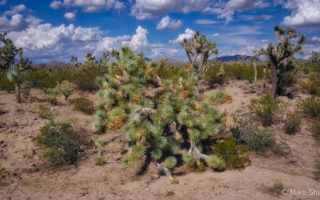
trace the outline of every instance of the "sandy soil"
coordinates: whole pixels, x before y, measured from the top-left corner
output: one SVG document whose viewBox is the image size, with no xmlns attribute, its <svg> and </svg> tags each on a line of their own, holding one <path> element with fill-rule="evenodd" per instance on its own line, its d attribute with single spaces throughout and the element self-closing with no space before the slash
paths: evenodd
<svg viewBox="0 0 320 200">
<path fill-rule="evenodd" d="M 41 102 L 16 104 L 13 95 L 0 90 L 0 108 L 9 112 L 0 115 L 0 121 L 5 124 L 0 130 L 0 165 L 9 172 L 9 176 L 0 179 L 0 199 L 6 200 L 10 199 L 14 200 L 27 199 L 34 200 L 59 199 L 95 199 L 99 200 L 120 199 L 229 199 L 320 199 L 320 183 L 312 179 L 312 173 L 314 169 L 314 160 L 320 145 L 313 138 L 308 129 L 307 123 L 303 121 L 301 129 L 297 134 L 289 136 L 283 132 L 282 127 L 278 125 L 274 126 L 274 133 L 278 139 L 284 141 L 290 148 L 291 153 L 286 156 L 277 156 L 272 154 L 260 155 L 250 153 L 251 165 L 242 170 L 227 170 L 223 172 L 215 172 L 209 169 L 202 172 L 191 172 L 183 168 L 178 170 L 178 176 L 179 184 L 175 185 L 170 184 L 168 178 L 163 176 L 158 177 L 156 168 L 151 164 L 142 175 L 138 174 L 143 163 L 136 163 L 134 167 L 124 168 L 121 163 L 122 152 L 126 149 L 124 138 L 119 138 L 108 144 L 105 148 L 104 159 L 109 162 L 102 166 L 95 166 L 92 161 L 98 150 L 94 148 L 82 152 L 77 166 L 72 166 L 56 171 L 41 169 L 41 151 L 35 144 L 34 138 L 38 135 L 40 127 L 48 121 L 38 118 L 38 104 L 51 105 Z M 248 91 L 248 83 L 244 81 L 231 81 L 225 88 L 226 93 L 233 96 L 234 102 L 219 106 L 221 110 L 228 113 L 227 124 L 232 123 L 232 116 L 237 113 L 245 111 L 253 98 L 259 95 Z M 62 105 L 50 107 L 52 111 L 56 112 L 58 121 L 71 121 L 92 139 L 99 137 L 90 132 L 90 123 L 93 117 L 74 110 L 61 98 Z M 275 196 L 267 190 L 280 181 L 288 193 L 284 195 Z M 84 96 L 98 103 L 99 99 L 95 94 L 78 93 L 70 97 Z M 293 100 L 282 98 L 293 109 L 298 99 L 304 96 L 299 96 Z M 291 189 L 306 191 L 307 194 L 290 194 Z M 41 91 L 33 90 L 31 95 L 41 97 Z M 318 190 L 318 195 L 309 195 L 309 189 Z M 117 132 L 113 132 L 100 136 L 106 138 Z"/>
</svg>

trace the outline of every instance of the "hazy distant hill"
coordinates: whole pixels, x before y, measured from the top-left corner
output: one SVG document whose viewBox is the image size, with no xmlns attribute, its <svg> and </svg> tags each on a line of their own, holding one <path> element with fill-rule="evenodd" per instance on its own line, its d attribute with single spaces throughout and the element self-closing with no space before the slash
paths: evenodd
<svg viewBox="0 0 320 200">
<path fill-rule="evenodd" d="M 226 62 L 229 61 L 238 61 L 238 57 L 242 56 L 240 55 L 235 55 L 231 56 L 225 55 L 227 56 L 221 56 L 216 58 L 220 61 Z M 246 56 L 245 60 L 248 60 L 252 58 L 252 56 Z M 259 60 L 258 58 L 257 60 Z"/>
<path fill-rule="evenodd" d="M 51 61 L 45 65 L 48 67 L 52 67 L 59 66 L 67 65 L 66 64 L 61 62 L 55 61 Z"/>
</svg>

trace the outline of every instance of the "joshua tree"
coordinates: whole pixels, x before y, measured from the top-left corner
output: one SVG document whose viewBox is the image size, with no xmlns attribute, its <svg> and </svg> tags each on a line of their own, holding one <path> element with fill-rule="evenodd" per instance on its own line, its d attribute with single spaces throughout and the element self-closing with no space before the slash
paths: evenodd
<svg viewBox="0 0 320 200">
<path fill-rule="evenodd" d="M 73 56 L 72 55 L 70 62 L 71 60 L 72 66 L 77 67 L 79 66 L 78 59 L 77 57 Z"/>
<path fill-rule="evenodd" d="M 16 86 L 16 99 L 19 104 L 21 101 L 21 84 L 23 83 L 24 79 L 24 71 L 29 70 L 32 64 L 28 59 L 24 59 L 22 56 L 23 54 L 23 50 L 21 47 L 18 51 L 19 60 L 18 61 L 17 65 L 13 65 L 10 67 L 7 75 L 9 79 L 10 80 L 14 82 Z"/>
<path fill-rule="evenodd" d="M 164 79 L 161 75 L 161 71 L 165 66 L 164 60 L 160 60 L 147 63 L 141 55 L 133 53 L 129 48 L 123 47 L 120 52 L 113 50 L 112 55 L 115 59 L 108 64 L 108 73 L 104 77 L 99 80 L 101 87 L 99 94 L 105 102 L 98 109 L 95 114 L 95 119 L 92 124 L 92 127 L 95 132 L 100 133 L 117 128 L 122 129 L 129 143 L 129 150 L 124 156 L 122 161 L 125 166 L 131 166 L 135 160 L 139 160 L 145 157 L 153 162 L 160 170 L 165 172 L 174 181 L 171 171 L 175 168 L 182 153 L 182 161 L 192 167 L 200 167 L 206 164 L 214 169 L 221 170 L 225 167 L 224 161 L 214 155 L 208 155 L 204 153 L 212 154 L 209 138 L 219 133 L 219 128 L 222 122 L 220 112 L 204 100 L 201 99 L 196 88 L 198 81 L 198 74 L 193 69 L 187 68 L 182 68 L 180 73 L 174 77 L 169 79 Z"/>
<path fill-rule="evenodd" d="M 254 75 L 253 84 L 256 85 L 257 77 L 257 71 L 256 60 L 256 56 L 252 56 L 251 58 L 254 70 Z"/>
<path fill-rule="evenodd" d="M 294 54 L 298 53 L 302 53 L 302 45 L 305 41 L 305 36 L 303 35 L 300 36 L 296 44 L 290 41 L 292 38 L 297 38 L 297 34 L 295 30 L 291 28 L 283 29 L 277 25 L 274 27 L 275 35 L 275 44 L 270 43 L 266 49 L 261 49 L 257 54 L 258 56 L 263 55 L 267 56 L 268 60 L 271 64 L 272 78 L 272 86 L 270 92 L 271 96 L 275 99 L 277 95 L 282 93 L 284 89 L 281 84 L 284 79 L 285 72 L 288 72 L 294 68 L 293 64 L 290 60 Z M 278 40 L 280 34 L 281 39 L 279 42 Z"/>
<path fill-rule="evenodd" d="M 84 63 L 89 64 L 94 64 L 95 58 L 93 55 L 93 53 L 89 52 L 86 54 L 86 62 Z"/>
<path fill-rule="evenodd" d="M 102 56 L 98 61 L 98 65 L 99 71 L 101 70 L 101 66 L 106 66 L 109 60 L 110 60 L 110 55 L 111 57 L 110 52 L 106 52 L 102 54 Z"/>
<path fill-rule="evenodd" d="M 212 54 L 216 54 L 219 52 L 216 48 L 216 42 L 212 42 L 208 40 L 207 39 L 205 35 L 201 35 L 198 30 L 194 35 L 194 36 L 191 42 L 186 39 L 185 38 L 182 44 L 184 48 L 189 61 L 193 68 L 195 68 L 197 72 L 202 72 L 206 70 L 206 64 L 209 58 Z M 200 59 L 199 64 L 197 61 L 198 57 L 200 57 Z"/>
<path fill-rule="evenodd" d="M 4 44 L 0 46 L 0 68 L 3 69 L 10 69 L 8 68 L 15 64 L 15 58 L 17 55 L 19 51 L 19 49 L 15 47 L 11 39 L 6 38 L 6 33 L 2 33 L 4 34 L 0 34 L 0 42 Z"/>
</svg>

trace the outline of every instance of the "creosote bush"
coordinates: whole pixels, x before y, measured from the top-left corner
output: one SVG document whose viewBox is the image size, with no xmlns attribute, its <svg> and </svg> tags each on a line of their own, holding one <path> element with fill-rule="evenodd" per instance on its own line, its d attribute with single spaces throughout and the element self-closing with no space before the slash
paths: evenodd
<svg viewBox="0 0 320 200">
<path fill-rule="evenodd" d="M 257 124 L 254 121 L 253 117 L 249 114 L 243 114 L 234 118 L 235 124 L 230 130 L 234 139 L 236 144 L 245 144 L 250 149 L 248 150 L 264 153 L 270 150 L 276 153 L 278 153 L 279 149 L 278 145 L 276 142 L 275 138 L 270 134 L 271 130 L 264 128 L 259 128 Z"/>
<path fill-rule="evenodd" d="M 304 115 L 305 115 L 310 118 L 319 118 L 320 116 L 320 98 L 315 96 L 313 96 L 302 100 L 299 102 L 299 106 Z"/>
<path fill-rule="evenodd" d="M 92 101 L 83 97 L 78 97 L 80 98 L 72 99 L 71 98 L 70 103 L 74 105 L 75 109 L 79 110 L 87 114 L 93 114 L 95 110 L 94 109 L 94 105 Z"/>
<path fill-rule="evenodd" d="M 288 113 L 284 122 L 284 127 L 287 134 L 293 134 L 297 132 L 299 130 L 301 121 L 300 117 L 296 114 L 298 113 L 293 112 L 292 113 Z"/>
<path fill-rule="evenodd" d="M 320 78 L 320 72 L 315 72 L 317 73 L 313 73 L 308 77 L 308 81 L 306 82 L 301 83 L 302 90 L 312 95 L 320 96 L 320 81 L 319 76 Z"/>
<path fill-rule="evenodd" d="M 55 116 L 53 112 L 51 112 L 49 108 L 43 105 L 39 105 L 38 110 L 39 110 L 38 112 L 38 116 L 43 119 L 53 120 Z"/>
<path fill-rule="evenodd" d="M 250 106 L 250 108 L 256 115 L 261 121 L 264 126 L 269 126 L 275 123 L 276 115 L 276 114 L 279 109 L 279 101 L 273 99 L 270 94 L 265 94 L 267 95 L 262 96 L 258 99 L 254 99 Z"/>
<path fill-rule="evenodd" d="M 64 165 L 70 164 L 74 164 L 78 159 L 78 154 L 80 150 L 80 146 L 88 143 L 80 136 L 80 134 L 73 130 L 70 124 L 66 123 L 58 124 L 51 121 L 45 125 L 40 129 L 40 133 L 36 139 L 37 144 L 45 151 L 44 159 L 48 161 L 50 167 L 60 167 Z"/>
<path fill-rule="evenodd" d="M 244 168 L 246 163 L 250 161 L 249 158 L 248 152 L 249 152 L 247 147 L 243 145 L 236 145 L 233 138 L 225 138 L 227 139 L 217 141 L 217 144 L 213 145 L 213 149 L 214 153 L 218 155 L 225 161 L 226 165 L 226 167 L 239 168 Z"/>
</svg>

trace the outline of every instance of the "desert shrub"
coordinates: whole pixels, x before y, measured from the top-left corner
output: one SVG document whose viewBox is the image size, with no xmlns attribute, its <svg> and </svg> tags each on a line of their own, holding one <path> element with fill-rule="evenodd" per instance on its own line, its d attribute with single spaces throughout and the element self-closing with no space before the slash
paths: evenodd
<svg viewBox="0 0 320 200">
<path fill-rule="evenodd" d="M 300 118 L 297 114 L 298 113 L 291 112 L 293 113 L 288 113 L 285 120 L 284 121 L 284 126 L 286 133 L 290 134 L 294 134 L 295 133 L 299 130 L 300 126 L 301 119 Z"/>
<path fill-rule="evenodd" d="M 45 88 L 43 89 L 44 95 L 44 97 L 45 101 L 46 101 L 52 104 L 52 105 L 56 105 L 58 104 L 58 100 L 57 98 L 59 94 L 59 91 L 55 88 Z"/>
<path fill-rule="evenodd" d="M 212 168 L 218 171 L 222 171 L 226 168 L 226 164 L 224 160 L 215 155 L 210 155 L 206 160 L 207 165 Z"/>
<path fill-rule="evenodd" d="M 316 118 L 320 117 L 320 98 L 318 97 L 313 96 L 302 100 L 299 102 L 299 106 L 302 112 L 308 117 L 312 118 Z"/>
<path fill-rule="evenodd" d="M 222 84 L 224 83 L 226 79 L 225 75 L 224 66 L 222 65 L 220 66 L 216 66 L 210 67 L 203 73 L 202 78 L 208 82 L 208 83 L 212 85 L 215 84 Z"/>
<path fill-rule="evenodd" d="M 258 99 L 254 99 L 250 106 L 250 110 L 253 111 L 256 115 L 261 121 L 264 127 L 265 126 L 269 126 L 275 123 L 276 113 L 278 111 L 279 107 L 279 102 L 274 100 L 273 99 L 269 93 L 267 94 L 262 96 Z"/>
<path fill-rule="evenodd" d="M 224 90 L 214 90 L 216 91 L 211 91 L 206 94 L 206 98 L 208 99 L 210 103 L 217 104 L 223 104 L 225 101 L 224 95 L 225 95 L 223 91 Z"/>
<path fill-rule="evenodd" d="M 290 71 L 288 72 L 286 72 L 282 74 L 281 75 L 279 78 L 279 86 L 278 91 L 279 89 L 279 94 L 284 95 L 286 95 L 287 89 L 292 86 L 293 86 L 294 83 L 296 83 L 296 79 L 294 75 L 294 72 Z"/>
<path fill-rule="evenodd" d="M 74 164 L 78 159 L 78 154 L 80 150 L 80 146 L 86 144 L 86 142 L 77 132 L 72 129 L 71 125 L 67 123 L 57 124 L 51 121 L 51 122 L 45 125 L 40 129 L 40 133 L 36 139 L 37 144 L 45 151 L 43 158 L 49 161 L 49 167 L 60 167 L 64 165 L 70 164 Z"/>
<path fill-rule="evenodd" d="M 270 187 L 264 186 L 261 188 L 263 192 L 271 195 L 272 196 L 277 197 L 281 195 L 285 190 L 285 189 L 281 181 L 277 181 Z"/>
<path fill-rule="evenodd" d="M 303 91 L 308 93 L 312 95 L 315 95 L 320 96 L 320 72 L 316 73 L 314 73 L 309 76 L 309 80 L 307 82 L 301 83 L 301 86 Z"/>
<path fill-rule="evenodd" d="M 6 90 L 8 92 L 13 91 L 15 90 L 15 86 L 14 82 L 11 81 L 7 78 L 6 71 L 2 71 L 1 73 L 0 71 L 0 90 Z"/>
<path fill-rule="evenodd" d="M 38 110 L 38 116 L 43 119 L 53 120 L 55 115 L 53 114 L 55 113 L 51 112 L 49 108 L 43 105 L 39 105 Z"/>
<path fill-rule="evenodd" d="M 101 75 L 101 73 L 97 71 L 93 70 L 90 70 L 80 69 L 74 72 L 73 83 L 75 83 L 80 90 L 85 91 L 89 91 L 91 92 L 96 91 L 99 89 L 98 85 L 96 81 L 96 78 Z"/>
<path fill-rule="evenodd" d="M 43 68 L 40 68 L 33 71 L 27 71 L 24 77 L 24 80 L 30 83 L 30 86 L 33 88 L 45 89 L 46 88 L 51 88 L 55 87 L 57 80 L 49 73 L 47 69 Z"/>
<path fill-rule="evenodd" d="M 93 102 L 91 100 L 81 97 L 78 98 L 70 100 L 70 103 L 74 105 L 75 109 L 79 110 L 87 114 L 93 114 L 94 112 L 95 111 Z"/>
<path fill-rule="evenodd" d="M 264 153 L 270 150 L 274 151 L 274 152 L 278 151 L 278 147 L 275 139 L 270 133 L 270 129 L 260 128 L 256 125 L 258 124 L 253 123 L 253 117 L 248 114 L 244 114 L 234 118 L 235 122 L 235 125 L 229 129 L 231 132 L 236 144 L 244 144 L 248 146 L 249 150 Z"/>
<path fill-rule="evenodd" d="M 56 88 L 60 93 L 64 95 L 66 101 L 67 101 L 69 97 L 69 95 L 70 97 L 73 92 L 75 88 L 74 84 L 70 83 L 71 82 L 64 80 L 66 81 L 63 81 L 56 86 Z"/>
<path fill-rule="evenodd" d="M 314 168 L 315 166 L 315 171 L 313 173 L 314 177 L 313 177 L 315 180 L 320 181 L 320 153 L 318 149 L 317 155 L 315 160 L 315 164 Z"/>
<path fill-rule="evenodd" d="M 28 100 L 29 94 L 30 94 L 31 86 L 30 82 L 24 82 L 21 86 L 21 93 L 24 99 L 27 100 Z"/>
<path fill-rule="evenodd" d="M 100 156 L 98 156 L 94 157 L 93 161 L 94 159 L 94 164 L 98 166 L 100 166 L 104 164 L 105 162 L 102 156 L 98 155 Z"/>
<path fill-rule="evenodd" d="M 234 139 L 232 138 L 225 138 L 227 139 L 217 141 L 217 144 L 213 145 L 213 149 L 214 153 L 220 156 L 225 162 L 227 167 L 239 168 L 243 168 L 245 167 L 245 163 L 249 161 L 248 150 L 246 146 L 242 145 L 236 145 Z"/>
<path fill-rule="evenodd" d="M 320 117 L 317 118 L 313 120 L 311 120 L 311 128 L 312 132 L 317 139 L 320 140 Z"/>
<path fill-rule="evenodd" d="M 225 73 L 228 78 L 231 78 L 241 80 L 248 80 L 251 82 L 253 81 L 254 77 L 254 71 L 253 66 L 247 65 L 237 62 L 230 62 L 232 63 L 227 63 L 225 66 Z M 257 78 L 261 78 L 263 75 L 263 67 L 259 65 L 257 67 Z"/>
<path fill-rule="evenodd" d="M 60 83 L 64 81 L 68 81 L 70 82 L 74 80 L 75 76 L 74 74 L 75 68 L 68 66 L 56 66 L 52 71 L 50 75 L 51 79 L 55 80 L 56 82 Z"/>
</svg>

